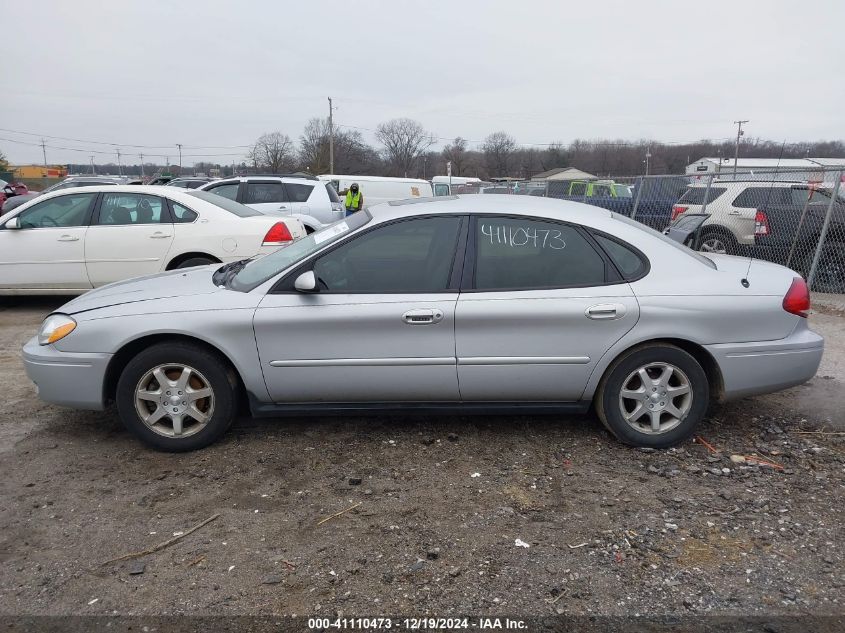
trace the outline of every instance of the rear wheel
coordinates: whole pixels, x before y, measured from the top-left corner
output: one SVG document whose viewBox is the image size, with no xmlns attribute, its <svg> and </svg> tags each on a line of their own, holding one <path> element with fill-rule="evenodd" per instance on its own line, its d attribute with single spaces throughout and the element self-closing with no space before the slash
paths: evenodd
<svg viewBox="0 0 845 633">
<path fill-rule="evenodd" d="M 704 230 L 698 241 L 698 250 L 702 252 L 707 252 L 719 254 L 736 254 L 738 250 L 736 241 L 732 236 L 719 232 Z"/>
<path fill-rule="evenodd" d="M 821 252 L 811 290 L 823 293 L 845 293 L 845 243 L 839 242 L 827 242 Z M 812 263 L 815 249 L 804 257 L 801 265 L 803 276 L 808 277 Z"/>
<path fill-rule="evenodd" d="M 144 442 L 160 450 L 175 452 L 194 450 L 209 445 L 221 437 L 233 422 L 237 413 L 237 382 L 233 372 L 220 357 L 201 347 L 185 343 L 161 343 L 153 346 L 141 352 L 126 365 L 119 379 L 116 392 L 116 404 L 124 425 Z"/>
<path fill-rule="evenodd" d="M 173 268 L 178 269 L 207 265 L 215 263 L 220 263 L 210 258 L 204 257 L 192 257 L 181 262 Z"/>
<path fill-rule="evenodd" d="M 653 344 L 630 351 L 615 361 L 608 370 L 596 395 L 596 410 L 603 424 L 619 439 L 625 443 L 642 447 L 663 448 L 675 445 L 689 438 L 705 415 L 709 402 L 709 387 L 706 374 L 695 358 L 680 348 L 667 344 Z"/>
</svg>

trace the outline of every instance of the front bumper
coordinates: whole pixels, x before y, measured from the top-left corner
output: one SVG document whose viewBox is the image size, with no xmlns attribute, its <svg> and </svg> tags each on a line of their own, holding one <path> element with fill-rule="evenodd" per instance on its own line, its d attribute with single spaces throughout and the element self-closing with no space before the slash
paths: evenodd
<svg viewBox="0 0 845 633">
<path fill-rule="evenodd" d="M 816 374 L 822 357 L 824 346 L 823 338 L 807 328 L 806 324 L 801 324 L 789 337 L 774 341 L 719 344 L 705 346 L 719 365 L 723 380 L 725 401 L 748 396 L 770 393 L 805 383 Z"/>
<path fill-rule="evenodd" d="M 105 408 L 104 386 L 107 367 L 112 355 L 103 353 L 95 353 L 61 352 L 51 345 L 42 346 L 38 344 L 37 337 L 33 337 L 23 348 L 23 359 L 27 375 L 36 385 L 40 399 L 48 403 L 80 409 L 101 410 Z"/>
</svg>

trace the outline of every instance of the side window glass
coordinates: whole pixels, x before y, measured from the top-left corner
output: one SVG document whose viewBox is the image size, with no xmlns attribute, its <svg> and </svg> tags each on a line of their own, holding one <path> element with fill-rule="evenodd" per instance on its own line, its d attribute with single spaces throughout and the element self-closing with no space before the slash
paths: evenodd
<svg viewBox="0 0 845 633">
<path fill-rule="evenodd" d="M 230 183 L 226 184 L 223 184 L 209 189 L 208 191 L 231 200 L 236 200 L 238 192 L 239 183 Z"/>
<path fill-rule="evenodd" d="M 571 184 L 570 191 L 569 195 L 574 196 L 582 196 L 586 193 L 587 185 L 586 183 L 580 183 L 576 182 Z"/>
<path fill-rule="evenodd" d="M 71 227 L 83 226 L 87 223 L 89 210 L 97 194 L 90 193 L 80 193 L 55 197 L 37 204 L 18 215 L 21 229 L 36 228 Z"/>
<path fill-rule="evenodd" d="M 308 185 L 297 183 L 286 183 L 285 185 L 291 202 L 298 202 L 302 203 L 307 202 L 314 187 L 312 185 Z"/>
<path fill-rule="evenodd" d="M 316 261 L 314 271 L 321 289 L 325 291 L 343 293 L 414 293 L 441 292 L 447 289 L 460 227 L 460 217 L 432 217 L 398 222 L 370 231 L 335 249 Z"/>
<path fill-rule="evenodd" d="M 646 264 L 636 252 L 619 242 L 599 234 L 594 234 L 595 239 L 608 255 L 625 278 L 630 279 L 637 277 L 645 271 Z"/>
<path fill-rule="evenodd" d="M 244 204 L 279 203 L 288 201 L 285 188 L 280 182 L 261 183 L 259 182 L 249 182 L 246 186 L 246 191 Z"/>
<path fill-rule="evenodd" d="M 162 222 L 163 210 L 163 200 L 157 196 L 146 195 L 142 194 L 104 193 L 99 212 L 98 225 L 156 224 Z"/>
<path fill-rule="evenodd" d="M 190 223 L 197 219 L 198 214 L 192 210 L 178 203 L 171 201 L 172 209 L 175 223 Z"/>
<path fill-rule="evenodd" d="M 481 290 L 522 290 L 542 288 L 599 285 L 605 283 L 605 263 L 603 258 L 577 230 L 571 226 L 546 221 L 518 218 L 496 218 L 484 217 L 477 220 L 476 227 L 477 248 L 475 276 L 475 288 Z"/>
</svg>

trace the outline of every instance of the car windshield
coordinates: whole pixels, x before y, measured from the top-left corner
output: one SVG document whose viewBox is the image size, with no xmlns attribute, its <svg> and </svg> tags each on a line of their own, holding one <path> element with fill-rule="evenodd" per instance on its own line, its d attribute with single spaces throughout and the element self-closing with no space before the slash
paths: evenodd
<svg viewBox="0 0 845 633">
<path fill-rule="evenodd" d="M 270 254 L 250 262 L 233 277 L 229 285 L 231 289 L 243 292 L 248 292 L 279 273 L 355 230 L 367 224 L 373 217 L 365 210 L 356 213 L 345 219 L 334 223 L 328 226 Z"/>
<path fill-rule="evenodd" d="M 632 194 L 630 186 L 622 184 L 614 184 L 613 186 L 616 196 L 620 198 L 632 198 Z"/>
<path fill-rule="evenodd" d="M 202 190 L 195 190 L 186 190 L 185 193 L 210 203 L 231 213 L 239 217 L 250 217 L 261 216 L 261 213 L 237 202 L 216 194 Z"/>
<path fill-rule="evenodd" d="M 708 258 L 679 243 L 648 226 L 624 216 L 614 213 L 610 213 L 613 218 L 630 226 L 646 232 L 679 250 L 685 254 L 694 258 L 703 264 L 713 269 L 717 268 L 714 262 Z"/>
</svg>

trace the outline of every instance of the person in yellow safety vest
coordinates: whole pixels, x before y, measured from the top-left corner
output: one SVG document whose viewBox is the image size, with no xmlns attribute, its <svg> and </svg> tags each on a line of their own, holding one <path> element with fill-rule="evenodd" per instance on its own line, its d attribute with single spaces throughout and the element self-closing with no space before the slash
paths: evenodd
<svg viewBox="0 0 845 633">
<path fill-rule="evenodd" d="M 347 216 L 362 209 L 363 205 L 363 195 L 360 191 L 357 183 L 353 183 L 347 192 L 345 198 L 345 207 Z"/>
</svg>

